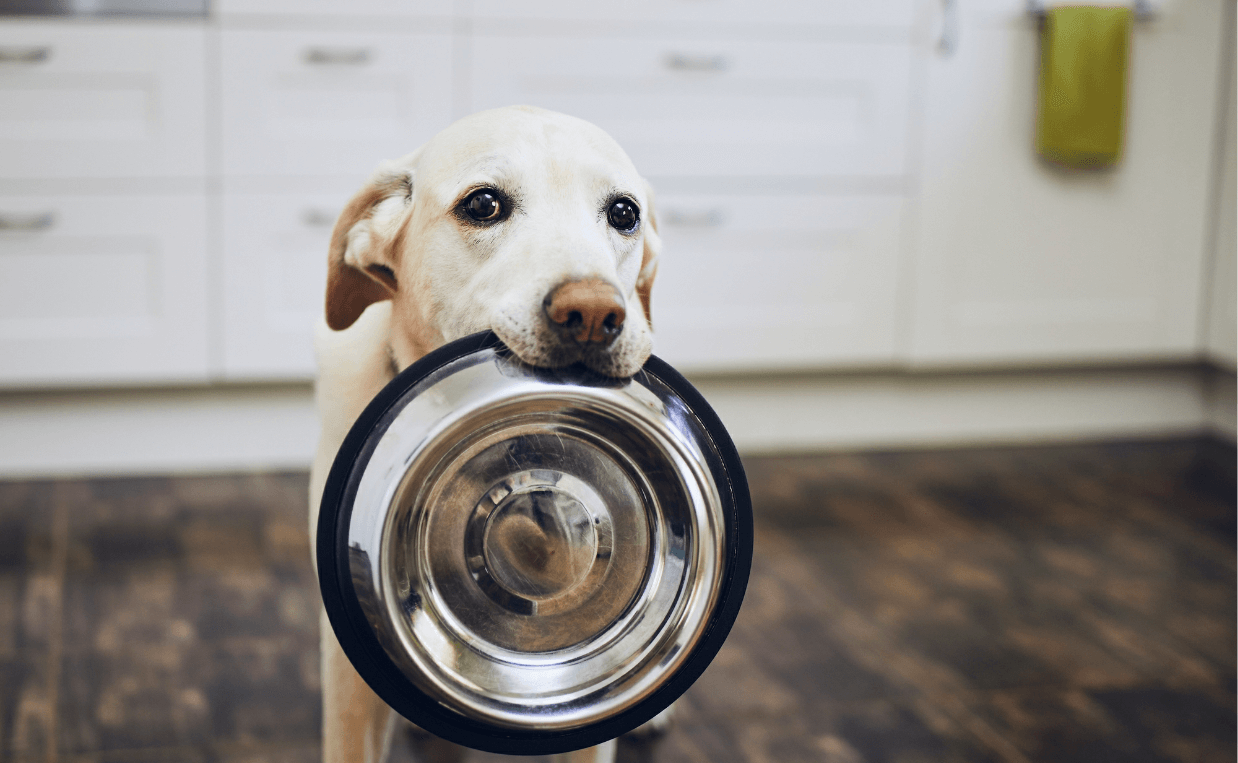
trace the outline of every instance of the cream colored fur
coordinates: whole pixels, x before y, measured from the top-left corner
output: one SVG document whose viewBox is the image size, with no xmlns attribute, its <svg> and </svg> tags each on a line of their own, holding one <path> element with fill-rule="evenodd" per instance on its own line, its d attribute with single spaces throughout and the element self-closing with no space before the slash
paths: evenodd
<svg viewBox="0 0 1238 763">
<path fill-rule="evenodd" d="M 315 535 L 320 497 L 335 454 L 359 413 L 394 374 L 444 342 L 490 328 L 527 363 L 554 366 L 579 360 L 606 374 L 625 377 L 637 371 L 651 352 L 651 331 L 646 312 L 659 249 L 650 191 L 620 147 L 597 127 L 568 116 L 521 106 L 480 113 L 455 123 L 416 152 L 381 167 L 344 212 L 334 234 L 326 319 L 317 326 L 315 344 L 320 369 L 315 394 L 322 430 L 311 473 L 310 530 Z M 366 687 L 343 654 L 324 616 L 322 620 L 322 670 L 324 714 L 324 762 L 329 763 L 378 763 L 387 753 L 393 712 Z M 610 352 L 576 355 L 556 344 L 544 315 L 544 299 L 556 285 L 576 278 L 600 278 L 615 284 L 626 298 L 627 319 Z M 469 192 L 484 185 L 509 191 L 518 206 L 507 221 L 485 228 L 467 225 L 455 211 Z M 635 200 L 643 217 L 639 234 L 626 236 L 608 226 L 604 204 L 618 193 Z M 577 761 L 613 758 L 613 743 L 563 758 Z"/>
</svg>

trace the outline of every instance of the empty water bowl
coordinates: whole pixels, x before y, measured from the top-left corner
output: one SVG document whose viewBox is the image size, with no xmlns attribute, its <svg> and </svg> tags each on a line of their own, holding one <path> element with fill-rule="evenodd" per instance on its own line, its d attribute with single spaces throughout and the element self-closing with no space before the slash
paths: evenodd
<svg viewBox="0 0 1238 763">
<path fill-rule="evenodd" d="M 747 583 L 752 547 L 752 516 L 746 480 L 733 444 L 714 412 L 680 374 L 654 356 L 631 380 L 610 379 L 580 367 L 539 369 L 520 362 L 492 333 L 452 341 L 396 376 L 361 415 L 338 453 L 323 495 L 317 537 L 318 572 L 326 610 L 341 644 L 362 677 L 392 707 L 426 730 L 467 747 L 510 754 L 547 754 L 586 747 L 618 736 L 652 718 L 686 690 L 715 656 L 735 619 Z"/>
</svg>

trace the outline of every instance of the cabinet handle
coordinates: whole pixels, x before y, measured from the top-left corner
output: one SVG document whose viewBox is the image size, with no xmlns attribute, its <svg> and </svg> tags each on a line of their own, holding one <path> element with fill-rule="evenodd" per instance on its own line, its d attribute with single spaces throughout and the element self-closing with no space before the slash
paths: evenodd
<svg viewBox="0 0 1238 763">
<path fill-rule="evenodd" d="M 669 226 L 705 228 L 719 228 L 726 222 L 726 216 L 723 210 L 718 208 L 704 210 L 691 210 L 671 209 L 658 215 L 662 223 Z"/>
<path fill-rule="evenodd" d="M 301 217 L 303 224 L 309 227 L 333 227 L 336 221 L 338 214 L 321 209 L 307 208 L 302 213 Z"/>
<path fill-rule="evenodd" d="M 52 212 L 41 212 L 43 213 L 23 214 L 19 213 L 15 214 L 0 213 L 0 231 L 38 231 L 50 229 L 54 224 L 56 215 Z"/>
<path fill-rule="evenodd" d="M 45 46 L 34 46 L 32 47 L 0 47 L 0 63 L 26 63 L 30 64 L 43 62 L 50 58 L 52 48 Z"/>
<path fill-rule="evenodd" d="M 676 71 L 707 72 L 721 72 L 729 68 L 729 59 L 723 55 L 671 53 L 665 56 L 664 61 L 666 68 Z"/>
<path fill-rule="evenodd" d="M 1157 14 L 1155 10 L 1152 6 L 1151 0 L 1134 0 L 1132 11 L 1137 19 L 1146 21 L 1154 19 Z M 1026 4 L 1028 13 L 1039 20 L 1043 20 L 1046 14 L 1046 5 L 1044 0 L 1027 0 Z"/>
<path fill-rule="evenodd" d="M 371 57 L 371 51 L 366 48 L 338 48 L 313 47 L 305 49 L 304 58 L 306 63 L 314 65 L 342 65 L 357 66 L 369 64 Z"/>
<path fill-rule="evenodd" d="M 953 54 L 958 47 L 959 25 L 959 14 L 957 0 L 942 0 L 942 27 L 937 46 L 939 52 L 948 56 Z"/>
</svg>

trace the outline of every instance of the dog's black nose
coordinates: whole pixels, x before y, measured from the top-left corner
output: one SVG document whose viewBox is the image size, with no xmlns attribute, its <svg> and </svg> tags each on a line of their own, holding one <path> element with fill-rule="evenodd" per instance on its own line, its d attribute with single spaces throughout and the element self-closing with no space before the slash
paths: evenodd
<svg viewBox="0 0 1238 763">
<path fill-rule="evenodd" d="M 566 282 L 555 288 L 547 297 L 544 303 L 545 311 L 550 321 L 564 330 L 578 343 L 610 344 L 620 334 L 626 316 L 625 303 L 620 291 L 612 284 L 600 279 L 586 279 Z"/>
</svg>

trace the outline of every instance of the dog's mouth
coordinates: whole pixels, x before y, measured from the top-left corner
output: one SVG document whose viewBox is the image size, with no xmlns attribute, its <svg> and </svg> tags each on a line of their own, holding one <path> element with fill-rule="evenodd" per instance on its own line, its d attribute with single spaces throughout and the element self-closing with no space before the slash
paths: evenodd
<svg viewBox="0 0 1238 763">
<path fill-rule="evenodd" d="M 650 353 L 648 347 L 642 348 L 635 346 L 625 331 L 609 344 L 580 343 L 548 331 L 542 332 L 523 331 L 517 328 L 503 325 L 501 321 L 491 328 L 504 344 L 522 361 L 532 366 L 546 368 L 562 368 L 579 363 L 597 373 L 610 377 L 622 379 L 631 377 L 640 370 Z"/>
</svg>

